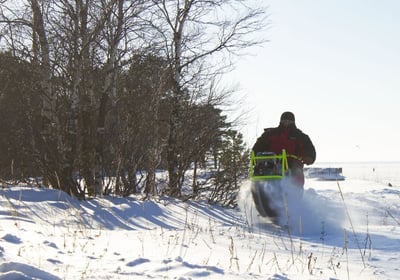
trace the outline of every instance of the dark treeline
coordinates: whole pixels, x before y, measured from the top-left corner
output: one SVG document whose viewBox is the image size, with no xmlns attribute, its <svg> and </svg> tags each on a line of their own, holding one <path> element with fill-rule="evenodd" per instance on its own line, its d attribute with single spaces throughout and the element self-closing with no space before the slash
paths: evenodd
<svg viewBox="0 0 400 280">
<path fill-rule="evenodd" d="M 218 88 L 218 79 L 231 67 L 229 58 L 262 41 L 250 39 L 262 27 L 264 11 L 244 5 L 242 1 L 162 0 L 146 1 L 108 0 L 62 0 L 50 1 L 26 0 L 17 5 L 12 1 L 2 1 L 0 19 L 0 140 L 0 177 L 4 180 L 20 181 L 40 177 L 40 185 L 55 187 L 80 198 L 101 194 L 128 195 L 139 192 L 150 195 L 162 192 L 156 183 L 156 170 L 161 169 L 168 170 L 168 181 L 162 191 L 169 195 L 180 196 L 187 171 L 209 168 L 213 184 L 204 184 L 193 177 L 191 195 L 196 197 L 206 190 L 210 201 L 222 201 L 232 203 L 232 194 L 238 187 L 238 180 L 247 170 L 247 153 L 241 136 L 227 120 L 221 108 L 229 99 L 229 91 Z"/>
</svg>

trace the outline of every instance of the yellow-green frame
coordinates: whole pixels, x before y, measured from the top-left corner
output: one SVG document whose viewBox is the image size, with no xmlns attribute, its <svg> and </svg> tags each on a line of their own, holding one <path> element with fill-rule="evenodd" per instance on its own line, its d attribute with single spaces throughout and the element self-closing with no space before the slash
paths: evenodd
<svg viewBox="0 0 400 280">
<path fill-rule="evenodd" d="M 250 158 L 249 170 L 250 178 L 253 181 L 274 180 L 278 179 L 282 179 L 285 175 L 285 174 L 288 169 L 288 163 L 286 151 L 287 150 L 283 149 L 282 154 L 274 155 L 255 155 L 254 151 L 251 151 Z M 257 160 L 265 160 L 268 159 L 277 159 L 281 160 L 281 172 L 280 174 L 270 175 L 254 175 L 254 168 L 257 164 Z"/>
</svg>

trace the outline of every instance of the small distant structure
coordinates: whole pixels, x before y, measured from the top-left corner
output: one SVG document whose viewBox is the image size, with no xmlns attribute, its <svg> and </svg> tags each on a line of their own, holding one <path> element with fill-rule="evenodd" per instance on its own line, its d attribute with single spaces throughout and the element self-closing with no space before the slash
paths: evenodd
<svg viewBox="0 0 400 280">
<path fill-rule="evenodd" d="M 305 177 L 309 178 L 313 178 L 318 180 L 331 181 L 341 181 L 345 180 L 345 176 L 342 175 L 342 168 L 340 167 L 331 167 L 323 168 L 314 167 L 310 168 L 306 168 L 304 169 Z"/>
</svg>

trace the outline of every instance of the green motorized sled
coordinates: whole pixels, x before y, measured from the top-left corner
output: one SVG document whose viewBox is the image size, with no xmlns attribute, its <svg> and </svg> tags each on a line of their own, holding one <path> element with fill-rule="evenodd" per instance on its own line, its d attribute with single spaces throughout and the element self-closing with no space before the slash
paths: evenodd
<svg viewBox="0 0 400 280">
<path fill-rule="evenodd" d="M 255 155 L 253 150 L 251 153 L 250 158 L 250 177 L 251 181 L 263 181 L 281 179 L 283 178 L 288 170 L 288 162 L 286 152 L 285 150 L 282 150 L 282 154 L 278 155 L 274 153 L 270 152 L 262 152 Z"/>
<path fill-rule="evenodd" d="M 257 210 L 262 217 L 269 217 L 273 220 L 277 218 L 278 215 L 276 207 L 274 206 L 277 202 L 277 200 L 281 200 L 281 181 L 288 173 L 288 161 L 286 151 L 282 149 L 282 154 L 277 154 L 270 152 L 263 152 L 255 154 L 252 150 L 250 157 L 249 172 L 251 183 L 251 190 L 253 199 Z"/>
</svg>

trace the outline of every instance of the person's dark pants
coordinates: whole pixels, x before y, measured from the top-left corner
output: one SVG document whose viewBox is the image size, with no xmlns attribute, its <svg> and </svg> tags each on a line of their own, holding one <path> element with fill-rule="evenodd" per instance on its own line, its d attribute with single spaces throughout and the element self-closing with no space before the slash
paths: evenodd
<svg viewBox="0 0 400 280">
<path fill-rule="evenodd" d="M 302 168 L 297 168 L 298 167 L 294 168 L 290 168 L 290 174 L 292 182 L 295 186 L 299 186 L 298 187 L 303 189 L 304 188 L 304 184 L 305 182 L 303 170 Z"/>
</svg>

